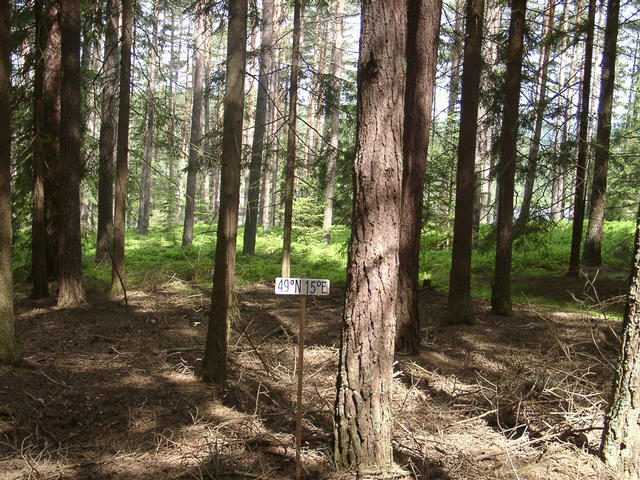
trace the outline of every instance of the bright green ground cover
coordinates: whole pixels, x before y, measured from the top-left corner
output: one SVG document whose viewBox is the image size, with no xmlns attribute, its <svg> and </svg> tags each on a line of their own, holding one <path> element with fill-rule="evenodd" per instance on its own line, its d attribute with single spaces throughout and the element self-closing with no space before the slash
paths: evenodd
<svg viewBox="0 0 640 480">
<path fill-rule="evenodd" d="M 215 225 L 196 225 L 193 247 L 181 248 L 181 227 L 156 229 L 147 237 L 137 235 L 134 230 L 127 231 L 126 250 L 126 281 L 129 287 L 142 287 L 176 278 L 196 287 L 209 288 L 211 284 L 215 243 Z M 542 279 L 554 277 L 558 279 L 564 275 L 569 255 L 571 223 L 562 223 L 558 225 L 544 225 L 517 240 L 514 245 L 513 266 L 513 298 L 515 302 L 558 303 L 558 299 L 548 298 L 530 286 Z M 329 245 L 322 244 L 320 228 L 308 227 L 295 229 L 292 246 L 292 277 L 304 274 L 312 278 L 328 278 L 335 284 L 345 283 L 348 238 L 350 234 L 346 226 L 335 226 L 333 233 L 333 242 Z M 282 231 L 276 228 L 267 233 L 258 233 L 255 256 L 242 255 L 242 227 L 238 239 L 237 280 L 238 284 L 269 283 L 280 274 Z M 631 261 L 634 225 L 630 220 L 605 223 L 603 250 L 603 259 L 609 269 L 599 274 L 601 279 L 607 276 L 613 281 L 623 284 Z M 446 236 L 438 232 L 424 231 L 420 259 L 420 280 L 430 279 L 434 288 L 443 293 L 447 292 L 451 255 L 450 249 L 444 248 Z M 493 270 L 494 250 L 491 227 L 485 226 L 481 231 L 477 247 L 473 253 L 472 270 L 473 274 L 472 293 L 473 297 L 488 299 Z M 93 265 L 95 242 L 93 234 L 84 240 L 85 270 L 89 285 L 106 286 L 110 280 L 110 269 Z M 22 242 L 23 248 L 16 248 L 14 265 L 17 280 L 26 280 L 30 262 L 27 244 Z M 571 302 L 567 302 L 562 308 L 572 308 Z"/>
</svg>

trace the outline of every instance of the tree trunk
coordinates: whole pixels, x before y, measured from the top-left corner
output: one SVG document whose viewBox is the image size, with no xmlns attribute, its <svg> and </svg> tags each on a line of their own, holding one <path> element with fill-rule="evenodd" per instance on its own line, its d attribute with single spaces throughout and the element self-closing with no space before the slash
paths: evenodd
<svg viewBox="0 0 640 480">
<path fill-rule="evenodd" d="M 268 94 L 271 74 L 271 69 L 273 54 L 272 48 L 273 30 L 273 0 L 263 0 L 262 10 L 261 47 L 259 62 L 258 90 L 256 104 L 254 132 L 251 153 L 247 206 L 247 218 L 245 224 L 243 243 L 243 254 L 255 255 L 255 247 L 257 228 L 262 165 L 264 156 L 264 140 L 266 128 Z"/>
<path fill-rule="evenodd" d="M 491 219 L 493 183 L 494 179 L 493 170 L 495 154 L 493 146 L 496 135 L 495 131 L 499 116 L 493 115 L 490 111 L 489 101 L 480 99 L 478 107 L 478 121 L 475 158 L 476 162 L 476 170 L 474 182 L 473 241 L 476 242 L 481 223 L 493 223 Z M 500 30 L 500 18 L 502 14 L 503 5 L 495 0 L 488 0 L 485 4 L 484 38 L 481 49 L 481 54 L 484 66 L 480 78 L 480 91 L 492 91 L 496 86 L 491 71 L 497 63 L 498 49 L 497 43 L 491 40 Z"/>
<path fill-rule="evenodd" d="M 57 184 L 56 171 L 59 161 L 60 97 L 60 89 L 62 72 L 61 67 L 61 39 L 59 9 L 59 0 L 49 0 L 47 18 L 48 31 L 45 55 L 44 99 L 42 141 L 43 139 L 43 156 L 45 167 L 45 195 L 47 247 L 47 269 L 49 278 L 56 278 L 58 274 L 58 235 L 57 230 L 58 218 L 56 197 L 59 190 Z"/>
<path fill-rule="evenodd" d="M 140 235 L 148 235 L 151 210 L 151 188 L 152 166 L 154 155 L 154 123 L 155 101 L 156 52 L 158 43 L 159 0 L 154 0 L 153 7 L 153 16 L 152 39 L 149 58 L 149 73 L 146 97 L 146 101 L 145 124 L 143 138 L 144 147 L 143 156 L 138 215 L 137 233 Z"/>
<path fill-rule="evenodd" d="M 42 0 L 37 0 L 34 4 L 36 33 L 35 42 L 35 61 L 33 85 L 34 91 L 33 120 L 34 134 L 32 146 L 33 184 L 32 243 L 32 269 L 33 283 L 32 298 L 45 298 L 49 296 L 48 286 L 47 263 L 46 209 L 44 193 L 45 171 L 45 164 L 43 154 L 43 145 L 44 81 L 44 56 L 47 41 L 46 34 L 47 30 L 44 19 L 44 8 Z"/>
<path fill-rule="evenodd" d="M 417 290 L 418 286 L 420 237 L 422 228 L 422 209 L 431 116 L 436 69 L 441 7 L 441 0 L 410 0 L 407 7 L 407 44 L 406 53 L 407 63 L 403 141 L 402 192 L 400 208 L 402 212 L 399 235 L 399 268 L 395 342 L 396 350 L 418 355 L 420 343 Z"/>
<path fill-rule="evenodd" d="M 555 224 L 564 219 L 563 205 L 565 194 L 563 187 L 563 178 L 566 171 L 568 127 L 572 111 L 571 104 L 567 101 L 567 97 L 563 97 L 562 93 L 570 88 L 567 82 L 566 62 L 569 36 L 567 31 L 569 2 L 564 2 L 561 23 L 561 32 L 564 33 L 560 50 L 560 59 L 557 102 L 558 111 L 564 110 L 556 118 L 556 130 L 554 142 L 554 149 L 555 157 L 553 163 L 552 198 L 551 209 L 551 219 Z M 572 56 L 568 78 L 574 78 L 577 66 L 576 56 Z"/>
<path fill-rule="evenodd" d="M 98 194 L 98 225 L 95 263 L 111 263 L 111 249 L 113 230 L 113 168 L 115 151 L 118 80 L 119 70 L 118 34 L 120 2 L 116 0 L 107 0 L 104 48 L 104 64 L 101 112 L 101 121 L 99 147 Z"/>
<path fill-rule="evenodd" d="M 479 90 L 482 67 L 482 33 L 484 10 L 484 0 L 468 0 L 466 11 L 464 57 L 461 98 L 460 131 L 458 138 L 458 160 L 456 180 L 456 197 L 451 270 L 447 309 L 447 322 L 452 323 L 470 323 L 472 319 L 471 290 L 471 258 L 472 250 L 473 216 L 468 213 L 473 210 L 474 190 L 475 158 L 478 118 Z"/>
<path fill-rule="evenodd" d="M 297 110 L 298 84 L 301 56 L 300 44 L 301 37 L 302 7 L 301 0 L 294 0 L 294 13 L 292 59 L 289 90 L 289 107 L 288 120 L 287 151 L 285 169 L 284 200 L 284 220 L 282 266 L 282 277 L 290 277 L 291 250 L 292 220 L 296 156 L 296 132 Z"/>
<path fill-rule="evenodd" d="M 501 136 L 502 139 L 498 169 L 498 205 L 497 238 L 494 280 L 491 298 L 492 312 L 501 315 L 511 315 L 512 311 L 511 296 L 511 270 L 513 231 L 513 213 L 514 185 L 517 151 L 516 147 L 518 132 L 518 116 L 521 79 L 521 72 L 525 23 L 526 0 L 511 0 L 511 16 L 509 32 L 509 42 L 507 54 L 507 64 Z"/>
<path fill-rule="evenodd" d="M 339 144 L 339 124 L 341 84 L 340 77 L 342 70 L 343 21 L 344 13 L 344 0 L 337 0 L 336 4 L 334 36 L 329 71 L 331 86 L 330 94 L 327 99 L 327 114 L 330 115 L 329 146 L 326 184 L 324 194 L 325 203 L 323 215 L 323 242 L 329 244 L 331 240 L 331 230 L 333 222 L 333 199 L 335 187 L 336 168 Z"/>
<path fill-rule="evenodd" d="M 169 113 L 168 126 L 169 130 L 167 140 L 167 163 L 166 168 L 169 179 L 168 199 L 165 211 L 166 215 L 166 223 L 171 232 L 171 237 L 175 240 L 174 221 L 177 215 L 177 190 L 175 178 L 175 169 L 176 159 L 179 155 L 176 149 L 176 102 L 174 96 L 174 86 L 178 72 L 175 67 L 176 61 L 175 36 L 175 27 L 172 27 L 170 35 L 169 64 L 167 98 Z M 175 5 L 170 8 L 170 14 L 169 21 L 171 25 L 176 25 Z"/>
<path fill-rule="evenodd" d="M 10 20 L 10 8 L 8 0 L 0 0 L 0 363 L 9 364 L 17 363 L 18 355 L 14 331 L 13 289 L 12 268 L 11 182 L 10 169 L 11 162 L 10 91 L 11 70 L 9 40 Z"/>
<path fill-rule="evenodd" d="M 536 96 L 534 125 L 533 132 L 529 145 L 523 199 L 518 219 L 515 226 L 517 234 L 524 231 L 529 220 L 531 211 L 531 205 L 532 201 L 537 168 L 544 117 L 547 101 L 546 95 L 547 83 L 547 79 L 551 49 L 551 41 L 548 39 L 553 32 L 553 23 L 555 15 L 555 0 L 549 0 L 542 33 L 542 49 L 539 60 L 538 69 L 539 70 Z"/>
<path fill-rule="evenodd" d="M 195 208 L 195 201 L 197 174 L 201 163 L 201 153 L 202 131 L 201 121 L 202 113 L 204 51 L 203 47 L 205 34 L 203 14 L 198 14 L 197 25 L 194 41 L 193 94 L 192 104 L 191 127 L 189 146 L 189 155 L 187 171 L 187 181 L 185 199 L 185 206 L 184 225 L 182 243 L 182 247 L 192 245 Z"/>
<path fill-rule="evenodd" d="M 131 64 L 133 0 L 122 0 L 122 25 L 120 67 L 119 108 L 118 119 L 116 167 L 116 183 L 114 217 L 113 256 L 111 286 L 110 291 L 112 297 L 117 297 L 123 293 L 123 288 L 125 269 L 125 251 L 126 209 L 128 169 L 129 126 L 131 80 Z"/>
<path fill-rule="evenodd" d="M 605 417 L 601 449 L 601 457 L 605 463 L 620 473 L 621 477 L 627 480 L 640 480 L 640 205 L 636 218 L 636 229 L 633 260 L 630 277 L 630 288 L 623 321 L 622 342 L 608 410 Z"/>
<path fill-rule="evenodd" d="M 224 384 L 227 379 L 227 363 L 230 323 L 236 311 L 233 296 L 233 287 L 235 272 L 241 163 L 242 159 L 242 147 L 244 96 L 244 76 L 246 52 L 247 14 L 247 0 L 229 0 L 229 20 L 227 44 L 227 69 L 223 128 L 222 163 L 220 202 L 220 210 L 217 234 L 211 309 L 202 369 L 202 380 Z"/>
<path fill-rule="evenodd" d="M 585 206 L 588 140 L 589 110 L 594 36 L 595 22 L 596 0 L 589 0 L 588 17 L 586 28 L 586 37 L 584 49 L 584 65 L 582 80 L 578 130 L 576 135 L 577 149 L 574 206 L 571 247 L 569 265 L 567 276 L 578 277 L 580 269 L 580 248 L 582 241 L 582 236 Z"/>
<path fill-rule="evenodd" d="M 392 413 L 392 393 L 396 304 L 398 287 L 400 212 L 403 152 L 403 134 L 405 87 L 407 8 L 405 2 L 369 1 L 361 2 L 360 54 L 358 67 L 357 136 L 354 170 L 354 185 L 352 231 L 348 262 L 346 295 L 341 334 L 334 420 L 334 455 L 338 468 L 354 469 L 363 474 L 371 471 L 382 472 L 390 470 L 393 462 L 392 445 L 393 418 Z"/>
<path fill-rule="evenodd" d="M 587 232 L 583 249 L 583 264 L 590 266 L 599 266 L 602 262 L 601 250 L 606 201 L 606 192 L 611 130 L 611 123 L 615 82 L 615 66 L 617 51 L 617 42 L 619 23 L 620 0 L 609 0 L 607 8 L 607 18 L 604 39 L 604 46 L 602 63 L 601 86 L 598 111 L 598 121 L 595 146 L 595 156 L 592 189 L 591 194 L 591 206 Z"/>
<path fill-rule="evenodd" d="M 80 0 L 62 0 L 60 6 L 62 67 L 61 96 L 60 151 L 57 172 L 58 248 L 59 269 L 58 274 L 59 287 L 57 304 L 60 309 L 75 306 L 84 302 L 84 293 L 82 283 L 82 258 L 80 220 L 80 196 L 81 144 L 82 114 L 81 110 L 80 25 Z"/>
</svg>

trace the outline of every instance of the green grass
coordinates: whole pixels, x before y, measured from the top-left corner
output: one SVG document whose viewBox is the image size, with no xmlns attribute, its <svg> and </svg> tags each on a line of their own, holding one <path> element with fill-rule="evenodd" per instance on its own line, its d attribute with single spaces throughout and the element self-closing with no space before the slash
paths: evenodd
<svg viewBox="0 0 640 480">
<path fill-rule="evenodd" d="M 133 229 L 126 233 L 126 267 L 125 280 L 129 288 L 142 288 L 176 279 L 196 288 L 211 288 L 215 250 L 216 226 L 196 225 L 192 247 L 182 248 L 180 244 L 182 227 L 152 229 L 150 236 L 138 236 Z M 543 292 L 545 279 L 555 279 L 562 289 L 562 280 L 569 256 L 571 229 L 570 222 L 557 225 L 544 224 L 514 242 L 512 284 L 513 302 L 555 305 L 560 308 L 570 308 L 575 302 L 563 299 L 562 295 L 550 295 Z M 293 229 L 291 276 L 305 275 L 311 278 L 327 278 L 334 284 L 344 283 L 346 278 L 347 246 L 350 233 L 346 226 L 337 226 L 333 228 L 332 244 L 323 244 L 321 231 L 318 227 L 306 226 Z M 237 284 L 270 283 L 281 273 L 282 230 L 278 228 L 257 235 L 255 255 L 242 255 L 243 227 L 238 232 L 236 278 Z M 603 253 L 604 263 L 615 268 L 599 273 L 601 281 L 624 285 L 631 258 L 635 225 L 631 221 L 606 222 L 604 230 Z M 441 232 L 423 231 L 420 258 L 420 281 L 430 279 L 435 290 L 447 293 L 452 253 L 449 248 L 444 248 L 446 236 Z M 494 245 L 491 226 L 483 226 L 472 259 L 472 294 L 475 298 L 490 299 L 490 286 L 493 275 Z M 88 285 L 105 287 L 110 283 L 111 269 L 94 265 L 95 235 L 90 235 L 83 242 L 85 272 Z M 24 234 L 15 245 L 14 266 L 17 280 L 26 280 L 30 261 L 29 247 Z"/>
</svg>

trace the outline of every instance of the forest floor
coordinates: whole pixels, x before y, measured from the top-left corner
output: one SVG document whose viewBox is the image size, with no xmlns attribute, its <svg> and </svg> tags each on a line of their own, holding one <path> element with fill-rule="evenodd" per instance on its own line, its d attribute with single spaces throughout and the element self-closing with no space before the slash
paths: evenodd
<svg viewBox="0 0 640 480">
<path fill-rule="evenodd" d="M 19 368 L 0 367 L 0 479 L 291 479 L 295 477 L 295 440 L 297 325 L 299 302 L 295 297 L 276 297 L 270 285 L 241 286 L 237 292 L 239 315 L 231 336 L 230 383 L 225 389 L 205 384 L 198 380 L 210 308 L 209 293 L 172 277 L 128 293 L 128 309 L 120 302 L 109 301 L 101 289 L 89 289 L 87 305 L 72 310 L 56 310 L 53 300 L 35 301 L 18 292 L 16 326 L 24 362 Z M 419 356 L 398 356 L 395 372 L 395 405 L 394 458 L 407 479 L 614 479 L 597 458 L 604 408 L 612 380 L 620 323 L 597 313 L 565 312 L 532 305 L 517 305 L 512 318 L 493 316 L 485 302 L 476 302 L 476 322 L 469 326 L 441 326 L 447 297 L 433 290 L 420 290 L 422 342 Z M 343 288 L 333 286 L 331 297 L 308 297 L 305 360 L 302 478 L 310 479 L 340 478 L 331 463 L 332 412 Z M 557 275 L 530 286 L 552 296 L 590 298 L 591 284 Z M 625 289 L 622 285 L 600 285 L 609 299 Z"/>
</svg>

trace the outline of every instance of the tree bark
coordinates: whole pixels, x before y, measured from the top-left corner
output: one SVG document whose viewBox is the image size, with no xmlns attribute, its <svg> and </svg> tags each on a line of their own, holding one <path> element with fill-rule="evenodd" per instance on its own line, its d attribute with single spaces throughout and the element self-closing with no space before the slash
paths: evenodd
<svg viewBox="0 0 640 480">
<path fill-rule="evenodd" d="M 49 296 L 48 283 L 47 260 L 46 210 L 44 190 L 45 174 L 45 167 L 43 147 L 44 77 L 45 73 L 44 69 L 45 65 L 44 60 L 47 41 L 46 34 L 47 30 L 44 17 L 44 6 L 42 0 L 37 0 L 34 4 L 36 33 L 35 40 L 35 62 L 33 86 L 34 90 L 33 120 L 34 134 L 32 147 L 33 185 L 32 242 L 32 269 L 33 283 L 32 298 L 45 298 Z"/>
<path fill-rule="evenodd" d="M 613 106 L 613 97 L 615 85 L 615 72 L 619 23 L 620 0 L 608 0 L 607 17 L 604 38 L 604 45 L 602 62 L 601 85 L 598 112 L 598 121 L 596 134 L 594 167 L 591 197 L 591 206 L 587 231 L 583 249 L 582 263 L 589 266 L 599 266 L 602 262 L 601 248 L 602 244 L 603 227 L 606 205 L 606 193 L 611 131 L 611 122 Z"/>
<path fill-rule="evenodd" d="M 494 177 L 493 173 L 495 161 L 494 145 L 499 116 L 491 113 L 490 100 L 481 98 L 478 107 L 478 126 L 475 157 L 476 163 L 473 221 L 473 243 L 477 240 L 481 223 L 492 223 L 492 198 Z M 480 80 L 480 91 L 491 91 L 495 89 L 495 81 L 491 72 L 497 63 L 498 49 L 497 43 L 491 40 L 500 30 L 500 19 L 504 5 L 494 0 L 488 0 L 485 4 L 485 13 L 486 17 L 483 23 L 484 37 L 481 50 L 481 55 L 484 60 Z"/>
<path fill-rule="evenodd" d="M 361 3 L 361 24 L 357 103 L 358 125 L 354 171 L 352 231 L 348 262 L 346 295 L 341 332 L 338 373 L 336 381 L 337 391 L 334 414 L 334 456 L 338 468 L 356 470 L 363 475 L 369 471 L 383 472 L 392 469 L 392 390 L 399 256 L 400 205 L 402 176 L 405 85 L 407 8 L 405 2 L 395 2 L 366 0 Z"/>
<path fill-rule="evenodd" d="M 11 85 L 10 80 L 11 70 L 9 40 L 10 20 L 10 8 L 8 0 L 0 0 L 0 363 L 15 364 L 18 359 L 18 355 L 14 330 L 13 289 L 12 269 L 11 180 L 10 172 L 11 158 L 10 91 Z"/>
<path fill-rule="evenodd" d="M 584 64 L 580 97 L 581 97 L 580 106 L 578 130 L 576 135 L 577 151 L 575 182 L 574 208 L 570 257 L 567 276 L 578 277 L 580 269 L 580 248 L 582 240 L 585 206 L 588 142 L 589 110 L 594 36 L 595 22 L 596 0 L 589 0 L 584 51 Z"/>
<path fill-rule="evenodd" d="M 551 43 L 548 38 L 552 33 L 554 17 L 555 17 L 555 0 L 549 0 L 543 28 L 542 39 L 542 49 L 539 60 L 538 69 L 539 71 L 535 105 L 533 134 L 530 140 L 527 161 L 527 165 L 522 203 L 519 216 L 515 227 L 517 233 L 523 232 L 529 222 L 534 189 L 542 131 L 542 128 L 547 101 L 547 80 L 549 65 L 549 61 L 551 50 Z"/>
<path fill-rule="evenodd" d="M 197 25 L 194 41 L 193 94 L 192 104 L 191 127 L 189 146 L 189 156 L 187 170 L 187 182 L 185 196 L 185 210 L 182 243 L 183 247 L 192 245 L 195 208 L 195 201 L 197 174 L 201 164 L 202 130 L 201 119 L 202 115 L 204 51 L 203 47 L 205 35 L 204 20 L 202 14 L 198 14 Z"/>
<path fill-rule="evenodd" d="M 230 323 L 236 311 L 233 294 L 236 258 L 236 243 L 238 220 L 244 105 L 244 81 L 246 50 L 247 12 L 247 0 L 229 0 L 229 21 L 227 45 L 227 69 L 223 129 L 222 162 L 220 202 L 220 210 L 217 234 L 211 309 L 202 369 L 202 377 L 204 381 L 222 384 L 226 382 L 228 373 L 227 364 Z"/>
<path fill-rule="evenodd" d="M 122 30 L 121 41 L 119 103 L 117 139 L 116 170 L 116 186 L 115 199 L 112 273 L 110 293 L 112 297 L 117 297 L 123 293 L 123 286 L 125 271 L 125 246 L 126 210 L 128 167 L 129 127 L 130 118 L 131 64 L 133 0 L 122 0 Z"/>
<path fill-rule="evenodd" d="M 491 298 L 492 312 L 501 315 L 512 315 L 511 292 L 511 270 L 513 231 L 513 215 L 514 185 L 517 151 L 516 147 L 518 134 L 518 116 L 521 79 L 521 72 L 525 23 L 526 0 L 511 0 L 511 17 L 509 31 L 509 42 L 507 54 L 507 66 L 501 135 L 502 139 L 498 169 L 498 205 L 497 238 L 494 280 Z"/>
<path fill-rule="evenodd" d="M 331 243 L 331 230 L 333 222 L 333 204 L 339 143 L 339 124 L 341 84 L 340 77 L 342 70 L 343 21 L 344 13 L 344 0 L 336 0 L 335 26 L 329 71 L 331 86 L 330 94 L 327 99 L 327 114 L 330 115 L 329 146 L 326 184 L 324 194 L 325 204 L 323 214 L 323 242 L 327 244 Z"/>
<path fill-rule="evenodd" d="M 289 102 L 287 146 L 286 162 L 284 171 L 285 175 L 284 194 L 284 219 L 282 265 L 282 277 L 290 277 L 291 250 L 292 220 L 295 174 L 296 158 L 296 134 L 297 112 L 298 82 L 300 70 L 301 52 L 300 48 L 301 40 L 302 4 L 301 0 L 294 0 L 294 13 L 292 59 L 289 90 Z"/>
<path fill-rule="evenodd" d="M 629 480 L 640 480 L 640 205 L 636 217 L 636 229 L 633 260 L 630 277 L 630 288 L 623 321 L 622 343 L 609 405 L 605 418 L 601 448 L 601 457 L 605 463 L 620 473 L 622 478 Z"/>
<path fill-rule="evenodd" d="M 258 87 L 255 116 L 255 122 L 251 153 L 247 205 L 247 213 L 243 241 L 243 254 L 255 255 L 255 246 L 257 230 L 260 189 L 263 159 L 265 155 L 264 141 L 266 128 L 268 95 L 271 75 L 271 69 L 273 54 L 272 46 L 273 32 L 273 0 L 263 0 L 262 9 L 261 44 L 260 49 Z"/>
<path fill-rule="evenodd" d="M 80 25 L 80 0 L 62 0 L 60 4 L 62 66 L 61 99 L 60 150 L 57 176 L 58 244 L 59 271 L 58 276 L 59 287 L 57 304 L 60 309 L 75 306 L 84 302 L 84 293 L 82 283 L 82 256 L 80 222 L 80 201 L 81 145 L 82 114 L 81 110 Z"/>
<path fill-rule="evenodd" d="M 144 145 L 138 213 L 137 233 L 145 236 L 149 234 L 149 227 L 151 212 L 151 195 L 152 165 L 154 157 L 154 125 L 156 78 L 156 54 L 158 39 L 159 1 L 154 0 L 153 9 L 152 41 L 149 58 L 149 73 L 146 97 L 146 101 L 145 124 L 143 138 Z"/>
<path fill-rule="evenodd" d="M 107 0 L 106 7 L 106 17 L 104 45 L 104 64 L 99 147 L 98 194 L 98 223 L 95 262 L 110 264 L 113 232 L 113 168 L 115 152 L 117 101 L 119 66 L 118 37 L 119 17 L 120 4 L 119 0 Z"/>
<path fill-rule="evenodd" d="M 447 321 L 452 324 L 459 323 L 470 323 L 472 319 L 471 290 L 471 266 L 473 223 L 473 216 L 468 213 L 473 210 L 474 190 L 475 158 L 478 118 L 479 90 L 482 67 L 482 29 L 484 21 L 484 0 L 468 0 L 466 10 L 464 57 L 462 83 L 460 121 L 460 132 L 458 138 L 458 160 L 456 180 L 456 197 L 451 269 L 447 309 Z"/>
<path fill-rule="evenodd" d="M 58 274 L 58 236 L 57 227 L 58 221 L 57 202 L 56 198 L 59 189 L 57 183 L 57 169 L 59 162 L 60 105 L 60 93 L 62 73 L 61 66 L 61 39 L 59 10 L 60 5 L 59 0 L 50 0 L 48 4 L 47 19 L 48 32 L 45 56 L 44 96 L 42 140 L 43 144 L 43 156 L 45 167 L 45 196 L 47 247 L 47 264 L 48 278 L 56 278 Z"/>
<path fill-rule="evenodd" d="M 441 0 L 410 0 L 407 7 L 407 45 L 406 52 L 407 64 L 404 119 L 401 212 L 399 239 L 399 267 L 395 346 L 397 351 L 418 354 L 420 343 L 420 327 L 417 295 L 419 268 L 419 253 L 422 222 L 423 197 L 436 69 L 441 7 Z"/>
</svg>

